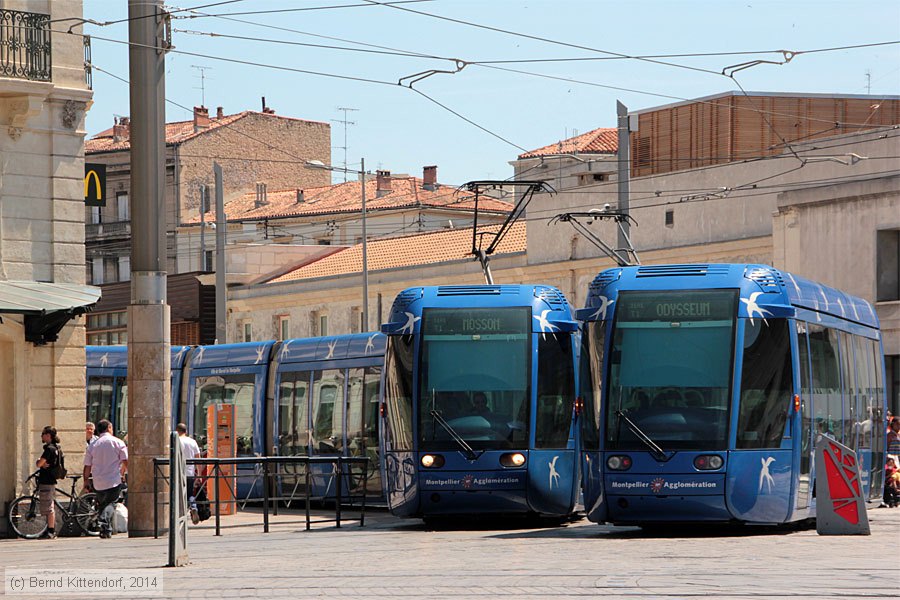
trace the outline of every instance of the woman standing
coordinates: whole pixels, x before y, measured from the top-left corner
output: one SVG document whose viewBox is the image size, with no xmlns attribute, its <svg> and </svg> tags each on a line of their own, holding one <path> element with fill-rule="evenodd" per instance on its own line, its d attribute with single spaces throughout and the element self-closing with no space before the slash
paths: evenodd
<svg viewBox="0 0 900 600">
<path fill-rule="evenodd" d="M 43 453 L 36 464 L 39 470 L 38 478 L 40 507 L 41 514 L 46 515 L 48 530 L 40 537 L 52 539 L 56 537 L 55 524 L 54 496 L 57 481 L 54 475 L 54 469 L 58 463 L 60 455 L 59 440 L 56 429 L 51 426 L 44 426 L 41 437 L 43 444 Z"/>
</svg>

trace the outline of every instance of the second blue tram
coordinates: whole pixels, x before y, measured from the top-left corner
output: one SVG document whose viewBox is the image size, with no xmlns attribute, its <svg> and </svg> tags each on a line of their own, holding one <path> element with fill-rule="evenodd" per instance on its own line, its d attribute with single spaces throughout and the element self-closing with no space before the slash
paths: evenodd
<svg viewBox="0 0 900 600">
<path fill-rule="evenodd" d="M 422 517 L 501 513 L 564 516 L 574 511 L 578 487 L 578 432 L 575 422 L 577 327 L 566 299 L 556 288 L 531 285 L 421 286 L 403 291 L 394 301 L 389 322 L 381 328 L 388 336 L 385 362 L 383 444 L 386 495 L 391 511 L 397 516 Z"/>
<path fill-rule="evenodd" d="M 885 390 L 883 353 L 877 315 L 869 302 L 768 266 L 739 264 L 631 266 L 602 271 L 591 284 L 586 305 L 577 315 L 584 322 L 582 356 L 582 393 L 585 401 L 584 436 L 584 502 L 591 521 L 646 525 L 685 522 L 729 522 L 777 524 L 815 518 L 816 510 L 814 447 L 820 436 L 829 436 L 856 450 L 859 459 L 863 499 L 879 500 L 883 490 Z"/>
</svg>

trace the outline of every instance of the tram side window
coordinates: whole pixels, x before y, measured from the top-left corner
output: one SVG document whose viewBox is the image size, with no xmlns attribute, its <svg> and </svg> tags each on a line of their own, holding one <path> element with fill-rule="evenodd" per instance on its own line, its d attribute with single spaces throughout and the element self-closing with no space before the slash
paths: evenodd
<svg viewBox="0 0 900 600">
<path fill-rule="evenodd" d="M 223 376 L 197 377 L 195 381 L 195 399 L 194 430 L 195 438 L 201 449 L 206 449 L 208 441 L 207 422 L 207 408 L 218 403 L 235 405 L 235 424 L 234 433 L 237 444 L 237 456 L 253 456 L 253 402 L 256 378 L 254 374 L 236 374 Z"/>
<path fill-rule="evenodd" d="M 587 326 L 587 330 L 582 339 L 580 382 L 584 404 L 584 414 L 582 420 L 582 438 L 585 449 L 599 449 L 599 437 L 601 408 L 600 404 L 601 398 L 606 322 L 590 322 Z"/>
<path fill-rule="evenodd" d="M 855 365 L 858 396 L 858 411 L 854 426 L 857 433 L 858 449 L 868 449 L 872 447 L 872 437 L 875 424 L 873 419 L 874 371 L 874 362 L 871 352 L 870 340 L 860 336 L 851 336 L 854 347 Z"/>
<path fill-rule="evenodd" d="M 115 400 L 116 412 L 114 422 L 114 430 L 117 437 L 127 441 L 126 438 L 128 430 L 128 390 L 126 377 L 115 377 Z"/>
<path fill-rule="evenodd" d="M 779 448 L 783 437 L 792 393 L 792 369 L 788 321 L 781 319 L 770 319 L 767 323 L 758 318 L 752 325 L 747 319 L 744 331 L 744 352 L 741 381 L 741 391 L 737 438 L 737 448 Z"/>
<path fill-rule="evenodd" d="M 307 417 L 308 391 L 310 372 L 286 372 L 282 376 L 279 392 L 279 430 L 278 434 L 279 454 L 287 456 L 300 456 L 308 454 L 309 435 Z"/>
<path fill-rule="evenodd" d="M 878 491 L 882 489 L 885 470 L 879 467 L 885 464 L 885 451 L 886 433 L 884 425 L 883 402 L 885 390 L 884 385 L 885 378 L 880 343 L 876 340 L 867 339 L 870 350 L 871 359 L 874 363 L 873 394 L 871 401 L 873 405 L 872 413 L 873 425 L 872 456 L 872 463 L 874 467 L 871 488 L 872 500 L 876 497 Z"/>
<path fill-rule="evenodd" d="M 102 419 L 112 419 L 113 385 L 113 378 L 104 376 L 93 376 L 88 379 L 87 388 L 87 420 L 96 423 Z"/>
<path fill-rule="evenodd" d="M 818 325 L 810 324 L 808 328 L 811 361 L 814 416 L 817 437 L 823 435 L 843 442 L 842 415 L 842 403 L 840 373 L 838 357 L 837 332 Z"/>
<path fill-rule="evenodd" d="M 388 424 L 388 429 L 384 434 L 391 450 L 412 450 L 412 437 L 413 360 L 414 336 L 407 336 L 390 336 L 387 341 L 385 387 L 384 391 Z"/>
<path fill-rule="evenodd" d="M 574 399 L 574 359 L 570 334 L 551 334 L 538 339 L 538 349 L 537 416 L 536 414 L 535 448 L 565 448 L 569 437 Z"/>
<path fill-rule="evenodd" d="M 353 368 L 348 370 L 347 403 L 347 439 L 348 449 L 351 456 L 360 456 L 363 452 L 364 446 L 363 433 L 364 425 L 363 421 L 364 403 L 363 397 L 364 393 L 365 374 L 363 368 Z"/>
<path fill-rule="evenodd" d="M 367 367 L 365 370 L 365 380 L 363 401 L 364 413 L 363 417 L 364 423 L 364 443 L 367 448 L 377 451 L 378 447 L 379 423 L 379 407 L 381 378 L 382 368 L 380 367 Z M 377 467 L 377 463 L 373 466 Z"/>
<path fill-rule="evenodd" d="M 313 452 L 317 454 L 340 454 L 343 450 L 343 415 L 344 381 L 345 376 L 343 370 L 326 370 L 315 373 L 313 388 L 312 421 L 313 419 L 312 442 Z"/>
</svg>

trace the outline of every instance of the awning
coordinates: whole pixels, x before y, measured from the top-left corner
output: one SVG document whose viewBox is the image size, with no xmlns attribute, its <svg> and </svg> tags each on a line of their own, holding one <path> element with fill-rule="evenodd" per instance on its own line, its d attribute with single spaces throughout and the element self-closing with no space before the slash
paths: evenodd
<svg viewBox="0 0 900 600">
<path fill-rule="evenodd" d="M 0 281 L 0 313 L 24 314 L 25 318 L 25 340 L 38 345 L 56 341 L 61 330 L 69 320 L 92 309 L 102 296 L 100 288 L 86 285 L 27 281 Z"/>
</svg>

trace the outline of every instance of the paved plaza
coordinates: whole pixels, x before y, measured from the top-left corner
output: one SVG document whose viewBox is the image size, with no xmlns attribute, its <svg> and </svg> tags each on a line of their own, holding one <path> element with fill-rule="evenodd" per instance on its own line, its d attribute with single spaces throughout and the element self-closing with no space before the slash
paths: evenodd
<svg viewBox="0 0 900 600">
<path fill-rule="evenodd" d="M 166 569 L 167 539 L 134 539 L 121 534 L 108 541 L 95 538 L 60 538 L 54 541 L 0 540 L 0 563 L 8 575 L 18 570 L 54 566 L 75 574 L 89 570 L 134 573 L 162 579 L 163 593 L 156 598 L 474 598 L 492 596 L 519 598 L 686 598 L 699 596 L 717 598 L 897 598 L 897 550 L 900 531 L 900 509 L 871 509 L 872 536 L 819 537 L 814 530 L 786 531 L 762 529 L 722 532 L 703 530 L 648 532 L 635 528 L 598 526 L 583 520 L 560 527 L 527 528 L 520 522 L 430 527 L 417 520 L 400 521 L 383 512 L 369 512 L 364 529 L 351 520 L 339 529 L 320 523 L 307 532 L 300 513 L 271 517 L 271 532 L 263 534 L 261 515 L 250 512 L 224 518 L 221 537 L 208 525 L 190 530 L 190 566 Z M 33 596 L 10 593 L 10 598 L 48 598 L 73 596 L 47 592 Z M 149 596 L 131 592 L 116 597 L 137 598 Z"/>
</svg>

